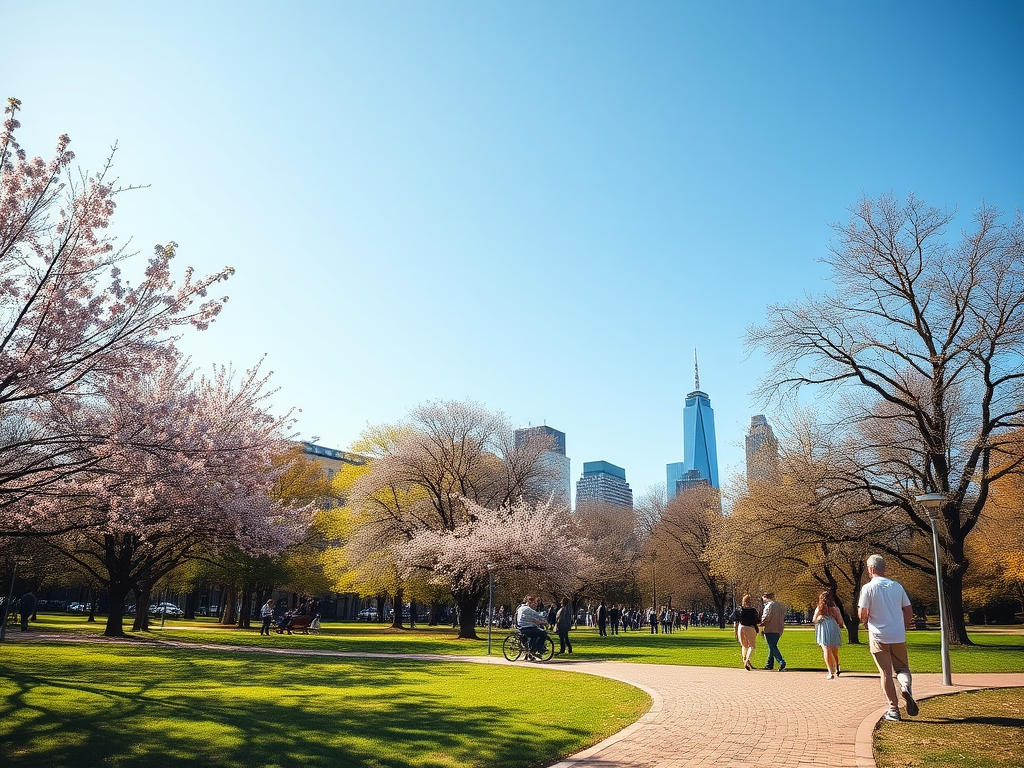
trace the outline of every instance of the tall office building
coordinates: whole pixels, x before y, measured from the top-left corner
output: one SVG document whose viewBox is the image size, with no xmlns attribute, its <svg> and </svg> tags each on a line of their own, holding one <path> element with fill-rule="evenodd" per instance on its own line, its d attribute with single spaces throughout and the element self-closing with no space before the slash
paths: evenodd
<svg viewBox="0 0 1024 768">
<path fill-rule="evenodd" d="M 542 473 L 534 482 L 528 493 L 532 501 L 545 501 L 551 497 L 558 504 L 569 508 L 571 487 L 570 460 L 566 455 L 566 438 L 565 433 L 546 426 L 541 426 L 517 429 L 514 434 L 516 447 L 520 448 L 529 443 L 539 440 L 542 450 L 540 461 Z"/>
<path fill-rule="evenodd" d="M 584 462 L 584 471 L 576 486 L 576 506 L 578 510 L 586 505 L 600 503 L 624 507 L 633 508 L 633 496 L 631 488 L 627 482 L 624 469 L 605 461 Z"/>
<path fill-rule="evenodd" d="M 751 424 L 749 432 L 745 439 L 746 465 L 747 482 L 765 481 L 777 478 L 779 473 L 779 458 L 778 441 L 773 432 L 772 428 L 764 415 L 756 415 L 751 418 Z"/>
<path fill-rule="evenodd" d="M 709 396 L 700 389 L 699 372 L 695 350 L 695 389 L 686 396 L 683 415 L 684 462 L 666 465 L 666 487 L 668 500 L 674 498 L 683 487 L 689 487 L 702 478 L 713 488 L 719 488 L 717 457 L 717 447 L 714 423 L 714 415 Z"/>
</svg>

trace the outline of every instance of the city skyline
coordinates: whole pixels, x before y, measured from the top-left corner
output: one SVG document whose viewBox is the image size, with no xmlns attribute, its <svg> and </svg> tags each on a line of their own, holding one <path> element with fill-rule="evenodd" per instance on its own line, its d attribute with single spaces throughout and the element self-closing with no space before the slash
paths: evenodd
<svg viewBox="0 0 1024 768">
<path fill-rule="evenodd" d="M 679 412 L 699 346 L 702 388 L 713 396 L 720 486 L 744 472 L 746 432 L 754 415 L 763 414 L 784 434 L 778 409 L 751 397 L 767 367 L 761 351 L 744 348 L 745 329 L 764 320 L 766 308 L 830 290 L 820 259 L 835 240 L 832 228 L 861 197 L 914 195 L 967 221 L 982 201 L 1008 212 L 1024 208 L 1024 45 L 1024 4 L 932 1 L 837 3 L 616 3 L 304 2 L 294 14 L 262 1 L 203 4 L 201 17 L 145 2 L 41 0 L 18 8 L 18 24 L 63 41 L 98 41 L 118 52 L 118 66 L 99 65 L 88 88 L 71 75 L 93 65 L 77 44 L 50 46 L 42 55 L 31 33 L 9 40 L 4 94 L 22 100 L 18 140 L 29 155 L 48 157 L 64 132 L 81 168 L 97 171 L 117 142 L 112 176 L 135 190 L 119 195 L 111 233 L 140 257 L 125 264 L 125 279 L 134 280 L 154 245 L 176 242 L 175 276 L 191 265 L 200 276 L 232 266 L 236 274 L 216 292 L 232 298 L 208 331 L 184 333 L 180 345 L 203 374 L 216 364 L 273 371 L 275 411 L 295 410 L 297 437 L 348 451 L 366 426 L 395 423 L 426 400 L 472 400 L 504 413 L 513 428 L 550 423 L 566 434 L 573 463 L 606 456 L 627 470 L 637 496 L 666 487 L 665 464 L 680 457 Z"/>
</svg>

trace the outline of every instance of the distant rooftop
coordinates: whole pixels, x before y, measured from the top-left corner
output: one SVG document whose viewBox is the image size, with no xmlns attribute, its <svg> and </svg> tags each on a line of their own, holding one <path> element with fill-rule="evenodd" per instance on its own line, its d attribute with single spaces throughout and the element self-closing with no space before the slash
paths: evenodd
<svg viewBox="0 0 1024 768">
<path fill-rule="evenodd" d="M 583 469 L 584 476 L 589 475 L 603 473 L 615 476 L 623 480 L 626 480 L 625 470 L 609 462 L 601 460 L 602 461 L 584 462 Z"/>
</svg>

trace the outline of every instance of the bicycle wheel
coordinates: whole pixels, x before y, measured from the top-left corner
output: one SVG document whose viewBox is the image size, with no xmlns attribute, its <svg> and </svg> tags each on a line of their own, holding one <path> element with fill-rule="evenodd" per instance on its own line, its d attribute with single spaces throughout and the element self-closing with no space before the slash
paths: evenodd
<svg viewBox="0 0 1024 768">
<path fill-rule="evenodd" d="M 506 637 L 502 644 L 502 652 L 505 658 L 511 662 L 515 661 L 523 654 L 523 648 L 518 636 L 515 633 Z"/>
<path fill-rule="evenodd" d="M 537 656 L 538 660 L 543 661 L 549 661 L 553 658 L 554 652 L 554 643 L 548 635 L 544 641 L 543 649 Z"/>
</svg>

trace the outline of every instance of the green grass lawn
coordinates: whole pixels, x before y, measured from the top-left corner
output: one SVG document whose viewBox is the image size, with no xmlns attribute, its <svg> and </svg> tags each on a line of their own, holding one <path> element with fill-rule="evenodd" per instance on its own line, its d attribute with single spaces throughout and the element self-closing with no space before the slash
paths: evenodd
<svg viewBox="0 0 1024 768">
<path fill-rule="evenodd" d="M 392 630 L 385 625 L 364 623 L 325 623 L 320 635 L 259 635 L 257 623 L 251 631 L 223 628 L 208 619 L 191 622 L 169 620 L 161 630 L 158 622 L 149 633 L 135 633 L 147 637 L 190 642 L 253 646 L 303 648 L 372 653 L 420 653 L 462 655 L 486 655 L 486 628 L 478 628 L 482 638 L 477 641 L 458 640 L 452 628 L 419 626 L 414 630 Z M 695 628 L 666 635 L 632 632 L 601 638 L 595 629 L 573 630 L 574 659 L 621 661 L 722 667 L 739 666 L 739 648 L 732 629 Z M 1019 626 L 997 631 L 988 628 L 970 633 L 975 645 L 951 648 L 952 672 L 1024 672 L 1024 629 Z M 823 659 L 810 627 L 788 627 L 779 645 L 790 670 L 825 670 Z M 914 672 L 941 672 L 939 632 L 931 630 L 908 632 L 909 658 Z M 103 631 L 103 623 L 88 624 L 82 616 L 40 614 L 40 621 L 32 626 L 41 631 Z M 862 644 L 843 646 L 840 656 L 844 671 L 876 672 L 867 647 L 866 635 L 861 632 Z M 767 657 L 767 646 L 762 636 L 758 636 L 755 664 L 763 665 Z M 493 632 L 492 654 L 500 656 L 500 644 L 507 632 Z"/>
<path fill-rule="evenodd" d="M 416 653 L 481 656 L 487 653 L 486 631 L 479 640 L 459 640 L 449 627 L 394 630 L 378 624 L 328 623 L 321 634 L 261 637 L 257 630 L 224 629 L 211 620 L 169 621 L 147 633 L 135 633 L 136 645 L 67 644 L 30 639 L 39 632 L 101 633 L 103 622 L 89 623 L 81 616 L 42 614 L 26 636 L 14 626 L 10 643 L 0 645 L 0 752 L 5 766 L 201 766 L 355 765 L 378 766 L 498 766 L 510 768 L 549 765 L 617 731 L 640 716 L 651 704 L 643 692 L 613 681 L 524 665 L 439 665 L 408 660 L 268 656 L 163 646 L 158 641 L 393 654 Z M 573 631 L 574 659 L 739 667 L 739 651 L 732 630 L 701 628 L 661 636 L 642 632 L 602 638 L 593 629 Z M 973 647 L 951 649 L 953 672 L 1024 672 L 1024 630 L 1016 628 L 972 632 Z M 789 627 L 780 644 L 791 670 L 822 670 L 824 664 L 810 628 Z M 940 672 L 938 632 L 911 632 L 908 641 L 914 672 Z M 842 647 L 843 670 L 875 672 L 866 644 Z M 922 747 L 915 745 L 898 754 L 893 766 L 914 765 Z M 493 632 L 492 654 L 498 656 L 505 632 Z M 763 665 L 767 647 L 760 636 L 755 661 Z M 1013 763 L 978 763 L 1002 767 Z"/>
<path fill-rule="evenodd" d="M 967 692 L 921 700 L 919 716 L 897 723 L 881 721 L 874 734 L 874 750 L 878 768 L 917 768 L 921 766 L 955 766 L 959 768 L 1020 768 L 1024 762 L 1024 690 L 1017 688 Z"/>
<path fill-rule="evenodd" d="M 0 749 L 6 768 L 114 766 L 247 768 L 285 765 L 399 767 L 497 766 L 508 768 L 549 765 L 622 729 L 651 706 L 645 693 L 620 682 L 523 665 L 434 664 L 396 659 L 381 660 L 258 656 L 174 648 L 37 642 L 4 644 L 0 649 Z"/>
</svg>

